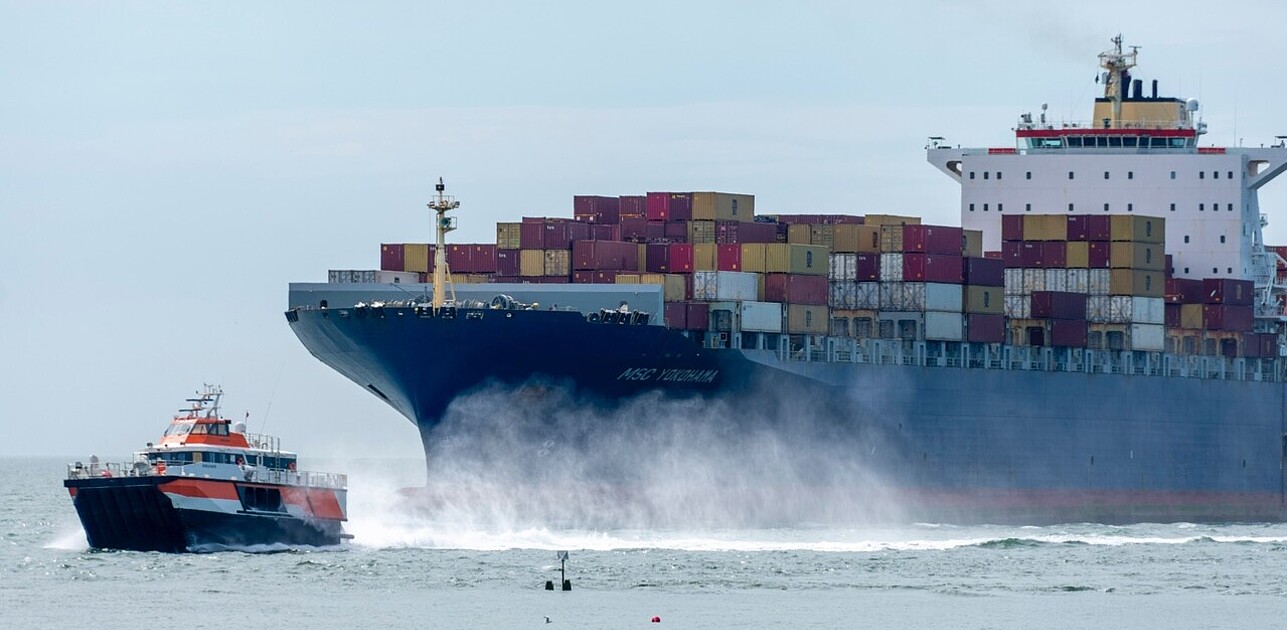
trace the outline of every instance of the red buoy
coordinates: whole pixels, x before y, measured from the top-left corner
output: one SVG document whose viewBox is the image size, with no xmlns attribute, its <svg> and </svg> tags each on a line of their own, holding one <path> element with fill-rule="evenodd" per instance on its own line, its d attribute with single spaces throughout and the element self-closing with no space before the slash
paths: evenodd
<svg viewBox="0 0 1287 630">
<path fill-rule="evenodd" d="M 659 616 L 653 616 L 651 620 L 652 623 L 660 623 L 661 619 Z"/>
</svg>

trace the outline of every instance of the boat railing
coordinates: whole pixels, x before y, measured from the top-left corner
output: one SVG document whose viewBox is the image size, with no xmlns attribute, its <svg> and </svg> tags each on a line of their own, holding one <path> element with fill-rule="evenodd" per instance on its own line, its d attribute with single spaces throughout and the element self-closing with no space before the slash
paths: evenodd
<svg viewBox="0 0 1287 630">
<path fill-rule="evenodd" d="M 163 477 L 167 476 L 218 479 L 227 479 L 247 482 L 336 489 L 347 488 L 347 474 L 247 466 L 236 467 L 236 474 L 227 475 L 227 468 L 223 465 L 213 471 L 199 463 L 158 465 L 143 458 L 128 462 L 77 462 L 67 465 L 67 479 L 83 479 L 125 477 Z"/>
<path fill-rule="evenodd" d="M 250 448 L 263 451 L 276 452 L 280 452 L 280 438 L 266 434 L 252 433 L 248 432 L 244 434 Z"/>
</svg>

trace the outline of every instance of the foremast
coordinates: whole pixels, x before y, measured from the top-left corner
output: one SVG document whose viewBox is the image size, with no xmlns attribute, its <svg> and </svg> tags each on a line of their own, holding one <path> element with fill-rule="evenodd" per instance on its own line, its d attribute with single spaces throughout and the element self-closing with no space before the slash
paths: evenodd
<svg viewBox="0 0 1287 630">
<path fill-rule="evenodd" d="M 445 185 L 441 177 L 436 185 L 436 197 L 426 206 L 436 213 L 436 248 L 434 262 L 432 307 L 436 310 L 450 303 L 455 304 L 454 284 L 452 285 L 446 257 L 445 241 L 447 233 L 456 229 L 455 218 L 445 216 L 447 212 L 458 208 L 460 204 L 453 197 L 444 195 Z M 451 292 L 450 299 L 446 294 Z"/>
</svg>

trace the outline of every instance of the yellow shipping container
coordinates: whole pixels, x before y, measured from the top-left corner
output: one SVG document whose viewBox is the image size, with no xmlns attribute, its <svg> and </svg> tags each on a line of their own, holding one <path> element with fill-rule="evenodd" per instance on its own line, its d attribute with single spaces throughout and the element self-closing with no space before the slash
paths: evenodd
<svg viewBox="0 0 1287 630">
<path fill-rule="evenodd" d="M 799 334 L 827 334 L 830 325 L 828 307 L 817 305 L 788 304 L 785 309 L 785 328 L 788 333 Z"/>
<path fill-rule="evenodd" d="M 643 272 L 647 271 L 647 245 L 642 243 L 638 244 L 637 254 L 638 266 L 634 271 Z"/>
<path fill-rule="evenodd" d="M 981 230 L 963 230 L 963 246 L 962 251 L 964 256 L 969 257 L 983 257 L 983 246 L 982 244 L 983 234 Z"/>
<path fill-rule="evenodd" d="M 836 224 L 834 228 L 834 240 L 832 246 L 833 252 L 858 253 L 876 253 L 880 251 L 880 227 L 876 226 L 857 224 Z"/>
<path fill-rule="evenodd" d="M 409 243 L 404 245 L 404 271 L 427 273 L 429 270 L 429 244 L 413 244 Z"/>
<path fill-rule="evenodd" d="M 1181 328 L 1190 329 L 1200 329 L 1203 327 L 1204 313 L 1204 304 L 1182 304 L 1180 308 L 1181 316 Z"/>
<path fill-rule="evenodd" d="M 859 338 L 868 338 L 876 336 L 878 332 L 878 312 L 874 310 L 845 310 L 833 309 L 830 314 L 831 326 L 831 334 Z"/>
<path fill-rule="evenodd" d="M 571 274 L 570 251 L 561 249 L 557 250 L 544 250 L 544 275 L 554 277 L 569 277 Z"/>
<path fill-rule="evenodd" d="M 766 248 L 768 244 L 754 243 L 741 244 L 741 271 L 746 272 L 764 273 L 766 268 Z"/>
<path fill-rule="evenodd" d="M 1004 314 L 1004 289 L 1000 287 L 966 286 L 964 308 L 966 313 L 991 314 Z"/>
<path fill-rule="evenodd" d="M 521 223 L 496 223 L 497 237 L 496 244 L 499 249 L 519 249 L 521 240 Z"/>
<path fill-rule="evenodd" d="M 545 275 L 545 251 L 534 249 L 524 249 L 519 251 L 520 261 L 520 275 L 524 277 L 537 277 Z"/>
<path fill-rule="evenodd" d="M 1140 297 L 1164 297 L 1165 289 L 1164 276 L 1162 272 L 1130 269 L 1110 269 L 1110 295 L 1128 295 Z"/>
<path fill-rule="evenodd" d="M 880 251 L 883 253 L 899 253 L 903 252 L 903 226 L 900 224 L 884 225 L 880 226 L 881 235 L 880 240 Z"/>
<path fill-rule="evenodd" d="M 788 273 L 810 275 L 827 275 L 829 271 L 829 248 L 816 245 L 801 245 L 781 243 L 764 244 L 764 273 Z M 747 266 L 744 245 L 743 252 L 743 271 L 751 271 Z"/>
<path fill-rule="evenodd" d="M 717 264 L 717 260 L 718 246 L 713 243 L 704 243 L 693 245 L 694 252 L 693 271 L 714 271 L 718 269 Z"/>
<path fill-rule="evenodd" d="M 716 243 L 716 229 L 715 222 L 711 220 L 695 220 L 689 222 L 687 227 L 688 235 L 688 242 L 693 244 Z"/>
<path fill-rule="evenodd" d="M 618 273 L 615 278 L 615 283 L 620 284 L 642 284 L 640 274 L 629 273 Z"/>
<path fill-rule="evenodd" d="M 788 225 L 787 236 L 787 242 L 794 244 L 803 244 L 807 245 L 812 243 L 812 226 L 808 224 L 800 223 Z"/>
<path fill-rule="evenodd" d="M 1110 243 L 1110 267 L 1116 269 L 1134 269 L 1154 271 L 1164 271 L 1165 263 L 1165 257 L 1162 253 L 1162 245 L 1120 241 Z"/>
<path fill-rule="evenodd" d="M 906 225 L 910 224 L 917 225 L 921 224 L 921 219 L 916 217 L 897 215 L 875 214 L 867 214 L 864 218 L 865 225 L 878 227 L 888 225 Z"/>
<path fill-rule="evenodd" d="M 692 218 L 696 220 L 724 220 L 753 221 L 755 216 L 754 209 L 754 195 L 712 192 L 694 192 L 692 199 Z"/>
<path fill-rule="evenodd" d="M 663 300 L 667 302 L 679 302 L 687 300 L 687 284 L 684 274 L 666 274 L 646 273 L 637 275 L 637 284 L 654 284 L 663 286 Z M 618 283 L 622 283 L 618 274 Z"/>
<path fill-rule="evenodd" d="M 1165 244 L 1165 218 L 1133 215 L 1113 215 L 1110 219 L 1110 241 L 1131 241 L 1139 243 Z"/>
<path fill-rule="evenodd" d="M 1068 241 L 1067 220 L 1065 215 L 1024 215 L 1023 236 L 1026 241 Z"/>
<path fill-rule="evenodd" d="M 1072 269 L 1077 268 L 1089 268 L 1089 243 L 1084 241 L 1071 241 L 1066 244 L 1066 263 L 1064 267 Z"/>
<path fill-rule="evenodd" d="M 451 277 L 453 284 L 484 284 L 492 282 L 492 276 L 485 274 L 451 274 Z"/>
<path fill-rule="evenodd" d="M 833 247 L 834 241 L 835 226 L 831 224 L 824 224 L 820 225 L 811 225 L 811 235 L 810 244 L 824 246 L 830 249 Z"/>
</svg>

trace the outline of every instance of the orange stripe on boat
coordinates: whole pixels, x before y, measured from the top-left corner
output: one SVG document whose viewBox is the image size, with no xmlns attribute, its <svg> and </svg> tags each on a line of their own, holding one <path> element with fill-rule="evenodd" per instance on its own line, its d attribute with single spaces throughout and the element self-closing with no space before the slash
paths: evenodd
<svg viewBox="0 0 1287 630">
<path fill-rule="evenodd" d="M 188 479 L 180 479 L 158 485 L 162 491 L 190 497 L 235 500 L 239 500 L 235 485 L 231 482 Z"/>
<path fill-rule="evenodd" d="M 283 488 L 281 492 L 284 502 L 303 508 L 307 514 L 320 518 L 339 520 L 344 520 L 345 516 L 336 496 L 334 490 L 313 488 Z"/>
</svg>

